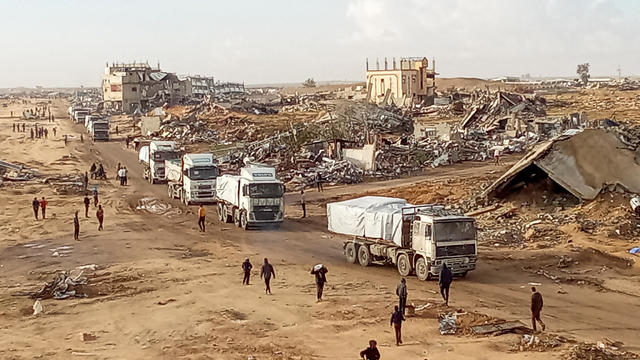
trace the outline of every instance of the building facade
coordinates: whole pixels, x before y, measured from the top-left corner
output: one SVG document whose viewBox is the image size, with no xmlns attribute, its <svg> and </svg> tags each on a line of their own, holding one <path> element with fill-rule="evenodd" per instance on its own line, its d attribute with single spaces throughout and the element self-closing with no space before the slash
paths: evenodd
<svg viewBox="0 0 640 360">
<path fill-rule="evenodd" d="M 421 58 L 401 58 L 398 65 L 394 57 L 391 67 L 388 63 L 387 59 L 384 60 L 384 69 L 380 69 L 379 63 L 376 64 L 376 69 L 370 69 L 368 61 L 366 67 L 366 79 L 368 98 L 370 102 L 378 104 L 385 103 L 392 103 L 398 106 L 409 106 L 412 104 L 417 104 L 432 105 L 434 100 L 436 86 L 435 79 L 437 74 L 435 71 L 435 63 L 430 69 L 428 59 L 425 57 Z"/>
</svg>

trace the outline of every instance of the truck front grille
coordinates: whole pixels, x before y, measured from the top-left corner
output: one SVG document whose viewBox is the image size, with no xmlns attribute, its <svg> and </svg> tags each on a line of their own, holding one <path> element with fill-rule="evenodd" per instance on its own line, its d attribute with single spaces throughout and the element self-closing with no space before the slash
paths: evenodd
<svg viewBox="0 0 640 360">
<path fill-rule="evenodd" d="M 436 251 L 436 257 L 460 256 L 463 255 L 475 255 L 475 244 L 466 244 L 464 245 L 437 246 Z"/>
</svg>

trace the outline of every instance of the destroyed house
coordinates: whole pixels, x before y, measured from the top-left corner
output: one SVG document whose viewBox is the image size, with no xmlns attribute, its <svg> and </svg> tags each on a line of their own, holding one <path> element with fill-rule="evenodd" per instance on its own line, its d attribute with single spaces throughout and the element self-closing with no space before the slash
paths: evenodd
<svg viewBox="0 0 640 360">
<path fill-rule="evenodd" d="M 384 69 L 380 69 L 378 61 L 375 69 L 370 69 L 368 61 L 366 67 L 366 82 L 369 102 L 386 105 L 392 103 L 398 106 L 409 106 L 413 104 L 433 105 L 435 94 L 435 77 L 436 75 L 434 62 L 432 68 L 428 68 L 429 62 L 427 58 L 422 58 L 401 58 L 398 65 L 394 57 L 391 67 L 386 59 L 384 61 Z"/>
<path fill-rule="evenodd" d="M 537 146 L 482 193 L 482 197 L 504 197 L 516 192 L 525 191 L 535 184 L 548 184 L 553 190 L 566 192 L 581 200 L 594 200 L 603 189 L 612 189 L 618 187 L 626 191 L 636 193 L 640 192 L 640 167 L 637 147 L 617 132 L 601 129 L 586 129 L 582 131 L 576 130 L 569 130 L 562 135 Z"/>
</svg>

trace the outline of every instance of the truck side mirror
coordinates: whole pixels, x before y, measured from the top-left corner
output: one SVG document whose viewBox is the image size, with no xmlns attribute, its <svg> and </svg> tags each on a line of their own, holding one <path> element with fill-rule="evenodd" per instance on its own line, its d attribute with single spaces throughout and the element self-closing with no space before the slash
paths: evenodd
<svg viewBox="0 0 640 360">
<path fill-rule="evenodd" d="M 243 185 L 242 190 L 242 195 L 245 196 L 247 195 L 247 189 L 248 185 Z"/>
<path fill-rule="evenodd" d="M 282 192 L 283 194 L 286 193 L 286 185 L 282 184 Z"/>
<path fill-rule="evenodd" d="M 188 170 L 186 169 L 184 170 L 183 171 L 183 175 L 188 177 Z"/>
</svg>

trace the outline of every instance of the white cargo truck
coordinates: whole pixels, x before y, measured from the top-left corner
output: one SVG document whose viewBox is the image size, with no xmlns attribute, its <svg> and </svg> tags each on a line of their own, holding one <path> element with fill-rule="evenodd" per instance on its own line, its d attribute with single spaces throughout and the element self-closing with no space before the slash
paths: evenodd
<svg viewBox="0 0 640 360">
<path fill-rule="evenodd" d="M 344 252 L 348 262 L 368 266 L 372 264 L 390 264 L 396 266 L 400 275 L 407 276 L 414 272 L 420 280 L 427 280 L 438 275 L 443 263 L 447 264 L 453 274 L 464 276 L 476 267 L 477 255 L 477 247 L 476 224 L 474 219 L 436 205 L 411 205 L 402 199 L 373 196 L 367 196 L 340 202 L 327 204 L 328 230 L 334 233 L 353 236 L 350 240 L 344 242 Z"/>
<path fill-rule="evenodd" d="M 97 117 L 93 115 L 89 121 L 89 130 L 92 137 L 93 141 L 109 141 L 109 128 L 110 124 L 109 119 Z"/>
<path fill-rule="evenodd" d="M 168 160 L 165 161 L 165 171 L 168 184 L 168 193 L 169 197 L 179 199 L 184 203 L 188 205 L 194 203 L 201 204 L 214 203 L 216 200 L 216 180 L 219 174 L 219 171 L 214 158 L 212 154 L 185 154 L 180 159 Z"/>
<path fill-rule="evenodd" d="M 218 178 L 216 184 L 216 194 L 219 220 L 225 222 L 232 222 L 245 230 L 251 227 L 256 227 L 262 225 L 279 225 L 284 220 L 284 186 L 276 177 L 276 171 L 274 167 L 260 164 L 249 163 L 240 170 L 240 175 L 223 175 Z"/>
<path fill-rule="evenodd" d="M 78 109 L 73 109 L 73 111 L 72 120 L 76 122 L 77 123 L 83 123 L 85 120 L 86 115 L 90 115 L 90 109 L 76 108 Z"/>
<path fill-rule="evenodd" d="M 166 180 L 165 173 L 165 161 L 170 160 L 179 159 L 181 155 L 177 149 L 175 141 L 152 141 L 147 145 L 140 148 L 139 159 L 143 167 L 143 176 L 151 183 L 162 182 Z"/>
</svg>

